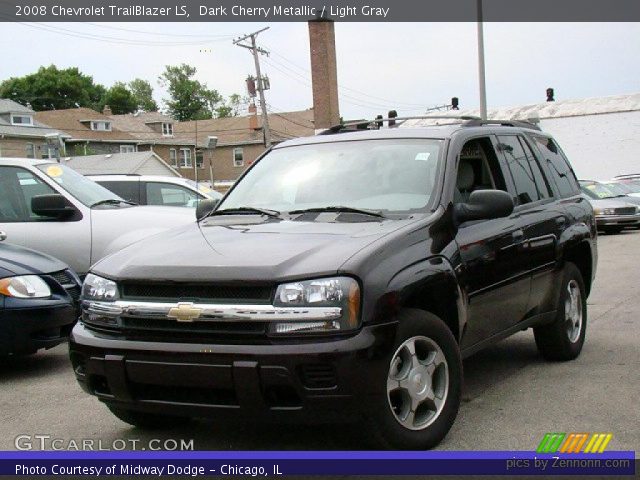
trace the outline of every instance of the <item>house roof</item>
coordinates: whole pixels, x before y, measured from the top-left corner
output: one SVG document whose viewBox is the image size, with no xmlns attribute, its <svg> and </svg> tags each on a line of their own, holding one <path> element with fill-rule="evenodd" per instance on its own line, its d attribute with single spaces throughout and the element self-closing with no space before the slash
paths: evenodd
<svg viewBox="0 0 640 480">
<path fill-rule="evenodd" d="M 32 126 L 16 125 L 12 125 L 9 120 L 2 118 L 2 115 L 6 115 L 12 113 L 19 113 L 33 115 L 35 112 L 31 109 L 9 99 L 0 99 L 0 135 L 12 137 L 43 137 L 48 134 L 62 133 L 57 130 L 41 122 L 34 118 Z"/>
<path fill-rule="evenodd" d="M 61 161 L 66 165 L 84 175 L 111 174 L 142 174 L 169 175 L 180 176 L 180 174 L 172 168 L 157 155 L 151 151 L 139 152 L 113 154 L 107 154 L 70 157 L 63 158 Z"/>
<path fill-rule="evenodd" d="M 136 138 L 126 132 L 122 131 L 115 127 L 111 118 L 101 113 L 88 108 L 81 107 L 79 108 L 55 110 L 36 112 L 35 117 L 37 120 L 68 133 L 71 141 L 76 140 L 109 141 L 119 141 L 125 143 L 136 143 Z M 105 121 L 112 122 L 112 131 L 94 131 L 87 125 L 81 122 L 90 120 Z"/>
<path fill-rule="evenodd" d="M 161 132 L 154 130 L 150 125 L 156 123 L 171 123 L 176 124 L 173 118 L 158 112 L 142 112 L 134 114 L 112 115 L 108 117 L 112 120 L 112 127 L 122 131 L 126 132 L 140 141 L 155 144 L 178 145 L 194 145 L 194 138 L 180 138 L 173 136 L 163 136 Z"/>
<path fill-rule="evenodd" d="M 640 93 L 633 94 L 565 100 L 491 109 L 487 109 L 487 118 L 503 120 L 524 120 L 561 118 L 594 115 L 635 111 L 640 111 Z M 470 110 L 450 111 L 446 115 L 467 116 L 480 116 L 478 108 Z M 431 125 L 437 121 L 425 119 L 423 120 L 413 120 L 405 122 L 402 126 L 410 126 Z M 438 120 L 437 123 L 446 123 L 446 121 Z M 442 115 L 442 113 L 437 113 L 433 115 Z"/>
<path fill-rule="evenodd" d="M 219 118 L 206 120 L 179 122 L 174 125 L 174 135 L 178 138 L 195 138 L 197 127 L 198 146 L 206 145 L 208 136 L 218 136 L 218 146 L 257 144 L 263 143 L 262 122 L 259 114 L 255 120 L 258 129 L 250 128 L 251 114 L 242 116 Z M 313 135 L 315 130 L 313 108 L 308 110 L 277 113 L 270 113 L 268 117 L 272 135 L 272 141 L 276 143 L 297 137 Z"/>
<path fill-rule="evenodd" d="M 7 113 L 24 113 L 33 114 L 34 112 L 33 110 L 14 101 L 10 99 L 0 99 L 0 114 Z"/>
</svg>

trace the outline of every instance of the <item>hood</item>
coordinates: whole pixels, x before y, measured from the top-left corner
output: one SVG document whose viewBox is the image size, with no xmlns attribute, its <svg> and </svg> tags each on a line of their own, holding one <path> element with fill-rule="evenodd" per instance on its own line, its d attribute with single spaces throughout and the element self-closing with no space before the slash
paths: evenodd
<svg viewBox="0 0 640 480">
<path fill-rule="evenodd" d="M 598 199 L 588 198 L 589 202 L 593 205 L 594 208 L 615 208 L 636 207 L 636 205 L 629 203 L 625 199 L 621 197 L 622 198 L 612 198 Z"/>
<path fill-rule="evenodd" d="M 0 278 L 8 276 L 51 273 L 67 269 L 68 266 L 55 258 L 40 252 L 4 242 L 0 242 Z"/>
<path fill-rule="evenodd" d="M 91 210 L 92 240 L 91 262 L 94 263 L 106 256 L 144 238 L 181 226 L 189 224 L 196 224 L 195 213 L 194 209 L 186 208 L 155 206 L 131 206 L 122 208 L 95 208 Z"/>
<path fill-rule="evenodd" d="M 390 220 L 352 223 L 284 220 L 264 221 L 259 217 L 247 216 L 243 219 L 235 217 L 213 217 L 201 222 L 141 241 L 105 259 L 93 267 L 94 272 L 117 280 L 123 279 L 185 281 L 278 281 L 295 278 L 336 274 L 349 258 L 373 242 L 415 221 L 411 220 Z"/>
</svg>

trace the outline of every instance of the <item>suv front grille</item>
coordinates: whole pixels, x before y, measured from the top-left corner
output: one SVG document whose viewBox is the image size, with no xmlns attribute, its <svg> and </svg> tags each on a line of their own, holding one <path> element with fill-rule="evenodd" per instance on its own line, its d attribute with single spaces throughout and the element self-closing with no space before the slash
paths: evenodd
<svg viewBox="0 0 640 480">
<path fill-rule="evenodd" d="M 623 207 L 621 208 L 617 208 L 614 210 L 616 215 L 635 215 L 636 213 L 636 207 Z"/>
<path fill-rule="evenodd" d="M 233 286 L 202 284 L 165 283 L 161 284 L 145 283 L 122 283 L 122 297 L 126 299 L 160 299 L 164 301 L 177 301 L 185 299 L 191 299 L 219 303 L 248 303 L 267 304 L 271 302 L 272 286 Z"/>
</svg>

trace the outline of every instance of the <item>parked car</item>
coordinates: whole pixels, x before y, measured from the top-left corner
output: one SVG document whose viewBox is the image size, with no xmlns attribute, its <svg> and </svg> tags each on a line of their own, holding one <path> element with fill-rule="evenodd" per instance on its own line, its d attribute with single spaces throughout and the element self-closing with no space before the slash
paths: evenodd
<svg viewBox="0 0 640 480">
<path fill-rule="evenodd" d="M 615 193 L 605 185 L 594 181 L 580 181 L 581 189 L 593 206 L 598 229 L 608 233 L 620 233 L 625 227 L 636 227 L 640 226 L 640 210 L 634 200 L 629 199 L 624 195 L 621 196 Z"/>
<path fill-rule="evenodd" d="M 0 230 L 4 231 L 10 242 L 44 252 L 62 260 L 80 275 L 85 274 L 91 265 L 106 255 L 147 236 L 166 231 L 174 227 L 188 223 L 194 223 L 192 210 L 147 206 L 134 206 L 113 193 L 66 166 L 47 160 L 0 158 Z"/>
<path fill-rule="evenodd" d="M 627 186 L 614 180 L 605 180 L 597 183 L 610 191 L 612 195 L 626 202 L 631 203 L 635 205 L 640 205 L 640 196 L 632 195 L 633 190 Z"/>
<path fill-rule="evenodd" d="M 42 348 L 49 349 L 65 341 L 79 313 L 78 300 L 80 293 L 80 279 L 68 266 L 58 260 L 43 253 L 13 245 L 0 241 L 0 356 L 31 354 Z M 0 240 L 6 236 L 0 231 Z"/>
<path fill-rule="evenodd" d="M 432 448 L 444 437 L 456 418 L 462 391 L 462 358 L 521 330 L 533 327 L 537 348 L 547 360 L 572 360 L 581 353 L 587 325 L 587 299 L 597 267 L 596 220 L 569 163 L 553 138 L 530 123 L 464 120 L 460 124 L 427 128 L 388 128 L 353 131 L 339 126 L 320 135 L 283 142 L 256 160 L 213 211 L 204 201 L 196 211 L 200 222 L 182 227 L 173 235 L 148 238 L 98 262 L 83 282 L 82 318 L 71 334 L 70 355 L 81 388 L 98 397 L 121 420 L 141 427 L 173 425 L 190 417 L 261 418 L 282 421 L 358 420 L 383 446 L 407 449 Z M 168 256 L 178 238 L 181 249 Z"/>
<path fill-rule="evenodd" d="M 218 200 L 222 198 L 221 194 L 203 184 L 198 184 L 192 180 L 184 178 L 167 176 L 135 175 L 92 175 L 87 177 L 128 201 L 141 205 L 155 205 L 189 207 L 195 208 L 199 200 L 213 198 Z"/>
</svg>

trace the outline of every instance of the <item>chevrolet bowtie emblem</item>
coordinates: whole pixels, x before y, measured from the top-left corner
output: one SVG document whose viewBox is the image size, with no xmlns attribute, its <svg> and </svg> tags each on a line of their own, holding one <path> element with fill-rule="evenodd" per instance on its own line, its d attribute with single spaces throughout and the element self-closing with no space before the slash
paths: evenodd
<svg viewBox="0 0 640 480">
<path fill-rule="evenodd" d="M 176 319 L 179 322 L 191 322 L 195 319 L 199 317 L 202 309 L 194 307 L 194 304 L 190 302 L 179 302 L 176 307 L 172 307 L 169 311 L 167 315 L 168 318 Z"/>
</svg>

